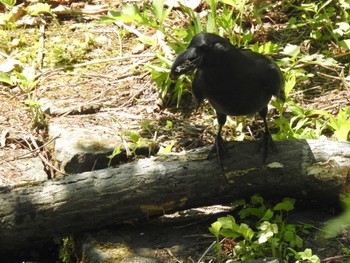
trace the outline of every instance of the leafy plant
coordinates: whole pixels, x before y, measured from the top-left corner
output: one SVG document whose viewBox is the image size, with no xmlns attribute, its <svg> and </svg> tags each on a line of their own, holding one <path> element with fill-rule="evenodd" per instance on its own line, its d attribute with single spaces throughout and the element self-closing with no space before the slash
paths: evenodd
<svg viewBox="0 0 350 263">
<path fill-rule="evenodd" d="M 158 146 L 158 141 L 157 134 L 160 127 L 153 128 L 151 122 L 146 120 L 140 123 L 141 131 L 137 131 L 126 129 L 124 129 L 120 126 L 121 131 L 118 134 L 122 142 L 123 143 L 118 144 L 110 155 L 106 156 L 109 160 L 108 165 L 111 165 L 114 158 L 120 154 L 125 152 L 128 157 L 132 156 L 136 157 L 140 154 L 139 150 L 142 149 L 142 155 L 149 155 L 154 154 L 161 155 L 165 155 L 170 153 L 174 144 L 172 141 L 162 146 Z M 173 134 L 173 123 L 167 119 L 164 129 L 169 131 Z M 118 120 L 114 119 L 115 123 L 119 124 Z M 148 154 L 144 149 L 148 150 Z"/>
<path fill-rule="evenodd" d="M 303 251 L 298 252 L 291 248 L 288 249 L 293 253 L 296 260 L 295 262 L 297 263 L 301 263 L 307 261 L 305 262 L 315 263 L 319 263 L 321 262 L 319 257 L 318 256 L 313 254 L 311 249 L 306 249 Z"/>
<path fill-rule="evenodd" d="M 119 145 L 115 147 L 112 153 L 113 154 L 111 154 L 106 157 L 110 160 L 108 162 L 108 166 L 109 168 L 112 164 L 113 158 L 119 155 L 122 151 L 122 145 L 119 144 Z"/>
<path fill-rule="evenodd" d="M 340 141 L 350 141 L 350 107 L 343 108 L 345 109 L 340 108 L 338 113 L 337 116 L 333 116 L 329 114 L 324 114 L 328 116 L 329 116 L 329 121 L 328 125 L 330 129 L 334 131 L 334 135 L 337 140 Z"/>
<path fill-rule="evenodd" d="M 11 78 L 13 82 L 14 83 L 18 86 L 23 93 L 28 95 L 28 97 L 30 96 L 30 92 L 36 87 L 37 83 L 36 77 L 35 75 L 35 71 L 34 67 L 29 67 L 24 68 L 22 72 L 20 72 L 14 71 L 14 76 Z"/>
<path fill-rule="evenodd" d="M 0 3 L 4 4 L 7 8 L 10 8 L 14 6 L 16 2 L 16 0 L 0 0 Z"/>
<path fill-rule="evenodd" d="M 279 129 L 278 133 L 272 135 L 276 139 L 319 139 L 322 135 L 323 130 L 327 127 L 327 122 L 318 117 L 328 113 L 321 110 L 305 109 L 291 101 L 288 101 L 288 108 L 291 112 L 293 116 L 289 119 L 285 118 L 282 116 L 278 119 L 275 122 Z"/>
<path fill-rule="evenodd" d="M 34 130 L 35 128 L 42 129 L 46 129 L 48 126 L 48 124 L 45 116 L 41 109 L 40 103 L 39 102 L 35 100 L 27 99 L 26 101 L 25 99 L 25 104 L 30 107 L 29 108 L 31 116 L 31 126 Z"/>
<path fill-rule="evenodd" d="M 344 227 L 348 227 L 350 224 L 350 195 L 348 194 L 342 198 L 342 200 L 344 208 L 344 212 L 335 218 L 331 220 L 323 227 L 322 236 L 326 238 L 332 238 L 337 236 L 344 228 Z M 344 251 L 346 252 L 350 252 L 350 251 Z"/>
<path fill-rule="evenodd" d="M 234 217 L 230 215 L 218 218 L 211 226 L 208 230 L 216 237 L 216 242 L 215 247 L 217 250 L 219 258 L 225 257 L 234 260 L 241 260 L 261 258 L 270 256 L 282 259 L 293 257 L 298 260 L 299 252 L 294 253 L 295 249 L 303 247 L 303 241 L 298 232 L 308 233 L 309 225 L 298 225 L 285 223 L 288 217 L 288 213 L 294 209 L 295 200 L 290 198 L 285 198 L 280 202 L 272 206 L 264 202 L 263 198 L 257 194 L 251 197 L 250 203 L 239 201 L 245 205 L 238 213 L 239 217 L 247 222 L 251 222 L 249 226 L 247 223 L 238 223 Z M 220 241 L 220 237 L 232 240 L 233 247 L 230 251 L 224 250 Z M 255 217 L 255 220 L 250 220 Z"/>
<path fill-rule="evenodd" d="M 300 5 L 291 5 L 296 9 L 302 12 L 300 16 L 301 20 L 296 24 L 297 19 L 294 17 L 291 21 L 290 19 L 291 24 L 298 27 L 307 25 L 311 28 L 310 37 L 311 39 L 318 40 L 318 42 L 315 41 L 314 43 L 320 43 L 321 45 L 325 43 L 325 41 L 333 41 L 337 43 L 339 42 L 339 33 L 334 26 L 334 21 L 331 20 L 336 15 L 335 7 L 331 5 L 332 1 L 330 0 L 324 1 L 303 3 Z"/>
<path fill-rule="evenodd" d="M 60 260 L 64 263 L 76 262 L 78 260 L 76 244 L 73 237 L 72 236 L 68 236 L 62 239 L 62 244 L 59 251 L 59 256 Z"/>
</svg>

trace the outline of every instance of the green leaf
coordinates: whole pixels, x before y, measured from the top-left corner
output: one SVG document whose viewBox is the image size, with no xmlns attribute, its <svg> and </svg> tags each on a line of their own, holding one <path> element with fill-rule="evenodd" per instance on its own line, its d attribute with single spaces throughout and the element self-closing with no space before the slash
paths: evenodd
<svg viewBox="0 0 350 263">
<path fill-rule="evenodd" d="M 276 234 L 278 233 L 278 228 L 277 224 L 271 224 L 270 222 L 266 221 L 265 221 L 257 228 L 260 229 L 258 242 L 261 244 L 266 242 Z"/>
<path fill-rule="evenodd" d="M 316 40 L 321 39 L 322 35 L 320 32 L 316 31 L 312 31 L 310 34 L 310 38 L 311 37 Z"/>
<path fill-rule="evenodd" d="M 289 198 L 284 198 L 283 201 L 275 205 L 274 210 L 277 211 L 281 210 L 290 211 L 294 209 L 295 199 Z"/>
<path fill-rule="evenodd" d="M 350 130 L 350 119 L 349 121 L 350 116 L 350 112 L 349 107 L 348 107 L 343 110 L 341 107 L 336 117 L 329 115 L 329 125 L 334 131 L 334 135 L 338 141 L 347 141 L 348 139 L 349 134 Z"/>
<path fill-rule="evenodd" d="M 152 11 L 153 15 L 157 18 L 160 23 L 162 23 L 166 15 L 166 11 L 164 11 L 164 6 L 165 0 L 153 0 L 152 3 Z"/>
<path fill-rule="evenodd" d="M 258 218 L 262 218 L 265 213 L 265 209 L 262 207 L 258 208 L 254 208 L 250 207 L 251 208 L 246 208 L 239 211 L 239 215 L 242 220 L 248 216 L 254 216 Z"/>
<path fill-rule="evenodd" d="M 40 107 L 40 103 L 38 101 L 29 99 L 26 99 L 24 102 L 25 104 L 29 106 L 34 108 L 38 108 Z"/>
<path fill-rule="evenodd" d="M 239 230 L 240 233 L 246 240 L 251 241 L 255 233 L 254 232 L 247 224 L 242 223 L 241 225 L 240 223 Z"/>
<path fill-rule="evenodd" d="M 350 30 L 350 26 L 349 23 L 345 22 L 341 22 L 337 23 L 337 24 L 339 28 L 340 29 L 344 32 L 348 31 Z"/>
<path fill-rule="evenodd" d="M 234 217 L 230 215 L 229 215 L 225 217 L 222 217 L 218 218 L 218 221 L 222 224 L 222 228 L 231 229 L 231 231 L 236 223 L 236 221 Z"/>
<path fill-rule="evenodd" d="M 297 252 L 297 253 L 300 257 L 303 260 L 307 260 L 308 262 L 315 263 L 319 263 L 321 262 L 318 256 L 314 255 L 313 254 L 311 249 L 306 249 L 302 252 Z M 302 261 L 297 261 L 297 263 L 304 262 Z"/>
<path fill-rule="evenodd" d="M 140 139 L 140 135 L 138 133 L 131 131 L 132 132 L 128 132 L 130 133 L 128 134 L 131 140 L 135 143 L 137 143 Z"/>
<path fill-rule="evenodd" d="M 170 129 L 174 128 L 173 127 L 173 123 L 169 120 L 167 120 L 166 123 L 166 127 Z"/>
<path fill-rule="evenodd" d="M 27 10 L 28 14 L 32 16 L 36 16 L 42 13 L 50 13 L 51 15 L 51 8 L 49 4 L 43 3 L 35 3 L 37 4 L 30 5 L 28 6 L 26 10 Z"/>
<path fill-rule="evenodd" d="M 347 50 L 350 50 L 350 39 L 345 39 L 339 42 L 339 44 L 340 46 Z"/>
<path fill-rule="evenodd" d="M 286 230 L 288 231 L 285 231 L 284 236 L 284 240 L 288 242 L 290 242 L 294 240 L 295 238 L 295 231 L 290 230 Z"/>
<path fill-rule="evenodd" d="M 121 11 L 109 11 L 109 15 L 107 16 L 101 16 L 100 18 L 102 22 L 115 22 L 136 23 L 142 23 L 144 20 L 137 6 L 138 5 L 124 4 L 123 3 Z"/>
<path fill-rule="evenodd" d="M 210 33 L 216 33 L 216 28 L 214 19 L 212 14 L 210 14 L 212 13 L 208 14 L 206 27 L 206 31 Z"/>
<path fill-rule="evenodd" d="M 218 237 L 220 232 L 220 230 L 222 226 L 221 222 L 217 221 L 213 223 L 212 223 L 210 228 L 209 226 L 209 231 L 213 234 L 214 234 L 215 237 Z"/>
<path fill-rule="evenodd" d="M 290 76 L 288 77 L 290 78 L 286 79 L 285 86 L 285 93 L 286 97 L 288 97 L 290 93 L 293 89 L 295 87 L 296 81 L 296 77 L 294 74 Z"/>
<path fill-rule="evenodd" d="M 296 45 L 288 44 L 287 44 L 282 53 L 283 54 L 284 54 L 291 57 L 295 57 L 299 55 L 300 53 L 300 47 Z"/>
<path fill-rule="evenodd" d="M 15 5 L 16 1 L 17 0 L 0 0 L 0 3 L 2 3 L 8 7 L 13 7 Z"/>
<path fill-rule="evenodd" d="M 233 7 L 237 8 L 238 6 L 238 2 L 235 0 L 221 0 L 221 2 L 222 2 Z"/>
<path fill-rule="evenodd" d="M 159 151 L 158 151 L 157 155 L 165 155 L 170 153 L 172 148 L 174 144 L 172 143 L 169 144 L 165 147 L 160 147 Z"/>
<path fill-rule="evenodd" d="M 299 248 L 301 248 L 303 246 L 303 242 L 302 238 L 298 235 L 295 235 L 295 239 L 293 243 L 294 244 Z"/>
<path fill-rule="evenodd" d="M 263 204 L 264 200 L 263 199 L 260 195 L 253 195 L 251 198 L 251 203 L 254 205 L 259 204 Z"/>
<path fill-rule="evenodd" d="M 109 163 L 109 167 L 110 166 L 112 159 L 116 156 L 121 153 L 121 147 L 123 146 L 119 145 L 115 148 L 114 149 L 111 155 L 108 155 L 107 158 L 110 159 Z"/>
<path fill-rule="evenodd" d="M 13 81 L 11 79 L 10 75 L 4 72 L 0 71 L 0 82 L 2 82 L 6 83 L 10 85 L 14 85 Z"/>
<path fill-rule="evenodd" d="M 274 214 L 272 210 L 270 209 L 268 209 L 265 213 L 263 217 L 262 216 L 261 221 L 266 221 L 270 220 L 273 216 Z"/>
<path fill-rule="evenodd" d="M 234 206 L 242 206 L 246 204 L 246 203 L 245 199 L 241 198 L 243 199 L 240 199 L 233 201 L 231 205 Z"/>
</svg>

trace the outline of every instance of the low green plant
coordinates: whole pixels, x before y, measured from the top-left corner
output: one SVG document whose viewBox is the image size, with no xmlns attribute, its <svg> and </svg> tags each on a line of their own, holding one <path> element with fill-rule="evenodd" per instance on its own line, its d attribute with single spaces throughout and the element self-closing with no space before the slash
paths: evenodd
<svg viewBox="0 0 350 263">
<path fill-rule="evenodd" d="M 27 94 L 28 98 L 30 98 L 30 94 L 32 90 L 36 87 L 38 81 L 37 81 L 35 73 L 35 68 L 33 67 L 27 66 L 20 72 L 14 71 L 14 74 L 11 79 L 14 84 L 16 84 L 23 93 L 23 94 Z"/>
<path fill-rule="evenodd" d="M 273 134 L 273 138 L 278 140 L 283 139 L 320 139 L 324 130 L 327 126 L 327 122 L 319 117 L 327 113 L 321 110 L 306 109 L 296 104 L 292 101 L 288 101 L 288 109 L 293 115 L 290 119 L 284 118 L 281 114 L 280 118 L 275 121 L 276 126 L 280 129 L 277 134 Z"/>
<path fill-rule="evenodd" d="M 324 115 L 329 116 L 329 120 L 328 125 L 330 129 L 334 132 L 334 137 L 339 141 L 350 141 L 350 107 L 343 108 L 345 109 L 340 108 L 338 113 L 336 117 L 330 114 L 326 114 Z"/>
<path fill-rule="evenodd" d="M 340 12 L 336 12 L 336 6 L 332 5 L 333 0 L 328 0 L 326 1 L 311 1 L 297 5 L 292 5 L 292 7 L 301 12 L 300 17 L 292 17 L 289 21 L 289 28 L 303 27 L 308 26 L 310 29 L 310 39 L 315 41 L 312 43 L 319 45 L 323 45 L 329 41 L 333 41 L 334 43 L 339 44 L 339 39 L 344 36 L 343 28 L 341 24 L 334 23 L 339 19 Z M 343 16 L 341 19 L 342 21 L 346 21 L 347 14 L 347 10 L 349 7 L 344 4 L 338 6 L 342 11 Z M 338 27 L 334 27 L 335 24 Z"/>
<path fill-rule="evenodd" d="M 280 202 L 272 206 L 264 201 L 260 195 L 255 195 L 250 198 L 250 203 L 240 200 L 240 206 L 243 205 L 238 214 L 241 220 L 245 220 L 245 223 L 238 223 L 236 219 L 230 215 L 218 218 L 211 226 L 208 230 L 216 237 L 216 242 L 215 247 L 218 253 L 218 258 L 223 258 L 235 260 L 243 260 L 270 257 L 282 259 L 293 258 L 298 259 L 297 254 L 294 253 L 295 249 L 300 249 L 303 245 L 303 241 L 299 233 L 308 233 L 311 226 L 306 224 L 302 225 L 291 224 L 287 223 L 288 213 L 294 209 L 295 200 L 290 198 L 285 198 Z M 230 251 L 224 250 L 220 240 L 222 238 L 232 240 L 233 247 Z"/>
<path fill-rule="evenodd" d="M 344 196 L 343 195 L 342 200 L 344 211 L 340 215 L 335 218 L 331 220 L 324 226 L 322 230 L 321 235 L 326 238 L 333 238 L 340 234 L 344 228 L 348 228 L 350 225 L 350 195 L 348 194 Z M 346 251 L 350 253 L 350 250 Z"/>
<path fill-rule="evenodd" d="M 321 262 L 319 257 L 318 256 L 313 254 L 311 249 L 308 248 L 303 251 L 298 252 L 291 248 L 288 249 L 294 254 L 295 262 L 298 263 L 306 262 L 311 263 L 319 263 Z"/>
<path fill-rule="evenodd" d="M 0 71 L 0 82 L 2 82 L 12 86 L 13 84 L 14 86 L 14 84 L 11 78 L 11 75 L 5 72 Z"/>
<path fill-rule="evenodd" d="M 78 258 L 77 255 L 77 251 L 76 244 L 73 237 L 71 236 L 67 236 L 62 239 L 62 244 L 59 251 L 59 257 L 62 263 L 68 263 L 77 262 Z"/>
<path fill-rule="evenodd" d="M 35 100 L 28 99 L 24 101 L 26 102 L 25 103 L 29 108 L 29 109 L 31 116 L 31 128 L 34 129 L 47 129 L 48 127 L 47 119 L 46 119 L 45 115 L 42 110 L 39 102 Z"/>
<path fill-rule="evenodd" d="M 120 154 L 121 154 L 122 150 L 122 145 L 120 144 L 116 146 L 111 154 L 107 156 L 108 160 L 108 166 L 109 168 L 112 164 L 113 159 Z"/>
<path fill-rule="evenodd" d="M 169 142 L 165 145 L 158 147 L 158 132 L 161 127 L 153 127 L 150 121 L 147 120 L 140 123 L 141 131 L 136 131 L 132 130 L 124 129 L 120 126 L 121 131 L 118 134 L 122 142 L 116 146 L 111 154 L 106 157 L 109 159 L 108 166 L 112 164 L 113 159 L 124 151 L 125 151 L 127 156 L 133 156 L 137 157 L 139 148 L 148 147 L 148 155 L 154 154 L 155 152 L 159 155 L 165 155 L 170 153 L 174 144 L 173 142 Z M 170 131 L 174 135 L 173 127 L 173 123 L 171 121 L 167 120 L 165 124 L 164 129 Z M 119 125 L 119 121 L 117 119 L 113 119 L 114 122 Z"/>
<path fill-rule="evenodd" d="M 0 0 L 0 3 L 4 4 L 8 9 L 12 8 L 16 3 L 16 0 Z"/>
</svg>

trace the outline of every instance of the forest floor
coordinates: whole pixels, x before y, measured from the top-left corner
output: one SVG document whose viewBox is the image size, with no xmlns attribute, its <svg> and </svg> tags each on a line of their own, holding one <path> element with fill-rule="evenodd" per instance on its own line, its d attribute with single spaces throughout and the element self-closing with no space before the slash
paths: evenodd
<svg viewBox="0 0 350 263">
<path fill-rule="evenodd" d="M 36 154 L 34 142 L 41 146 L 50 140 L 46 129 L 33 128 L 33 116 L 37 116 L 26 103 L 28 99 L 45 103 L 52 103 L 62 109 L 69 109 L 56 115 L 45 114 L 45 123 L 69 123 L 73 126 L 85 127 L 90 123 L 95 123 L 109 128 L 119 136 L 124 133 L 124 140 L 132 140 L 126 135 L 133 131 L 141 136 L 146 141 L 157 141 L 158 146 L 165 147 L 172 143 L 172 151 L 178 152 L 212 144 L 217 127 L 215 123 L 215 113 L 207 102 L 196 111 L 188 93 L 180 107 L 166 107 L 159 97 L 159 90 L 155 83 L 151 81 L 151 73 L 144 67 L 155 62 L 155 50 L 138 42 L 136 36 L 115 24 L 98 24 L 99 15 L 58 15 L 59 25 L 52 21 L 45 28 L 45 48 L 42 69 L 34 90 L 25 91 L 17 86 L 0 85 L 0 184 L 13 184 L 21 170 L 15 165 L 15 161 L 22 158 L 24 153 Z M 125 225 L 118 228 L 127 236 L 147 235 L 147 240 L 137 246 L 152 247 L 151 256 L 159 258 L 163 262 L 196 262 L 214 240 L 207 229 L 217 216 L 210 214 L 199 222 L 196 216 L 181 225 L 180 221 L 165 224 L 161 219 L 138 226 Z M 289 96 L 302 107 L 324 110 L 336 115 L 340 106 L 350 106 L 349 88 L 338 88 L 347 85 L 335 69 L 317 66 L 310 66 L 310 71 L 317 77 L 297 83 L 296 91 Z M 315 241 L 316 230 L 334 215 L 332 209 L 321 211 L 315 210 L 300 211 L 295 214 L 294 220 L 315 225 L 315 235 L 305 242 L 305 247 L 311 247 L 326 262 L 345 262 L 345 257 L 336 258 L 344 254 L 341 248 L 349 248 L 349 239 L 347 230 L 337 238 L 322 244 Z M 30 52 L 37 42 L 38 26 L 16 28 L 5 42 L 8 47 L 2 46 L 5 50 L 13 49 L 9 54 L 0 50 L 0 64 L 11 59 L 21 49 L 27 49 L 23 56 L 37 56 Z M 246 121 L 247 126 L 243 131 L 248 138 L 257 139 L 262 130 L 262 121 L 258 118 L 251 118 Z M 53 167 L 56 162 L 49 149 L 44 149 L 46 159 Z M 227 140 L 233 136 L 230 126 L 234 119 L 224 128 L 223 134 Z M 95 4 L 108 4 L 109 9 L 116 10 L 121 7 L 113 1 L 103 1 Z M 48 179 L 64 176 L 47 167 Z M 71 108 L 93 108 L 94 112 L 75 111 Z M 268 122 L 273 123 L 276 114 L 273 110 Z M 82 8 L 87 4 L 76 2 L 76 8 Z M 281 27 L 288 21 L 288 17 L 279 21 Z M 181 252 L 177 253 L 171 249 L 182 246 Z M 66 64 L 76 66 L 72 67 L 61 67 Z M 122 59 L 111 59 L 122 56 Z M 57 258 L 49 260 L 57 262 Z M 99 113 L 98 119 L 94 114 Z"/>
</svg>

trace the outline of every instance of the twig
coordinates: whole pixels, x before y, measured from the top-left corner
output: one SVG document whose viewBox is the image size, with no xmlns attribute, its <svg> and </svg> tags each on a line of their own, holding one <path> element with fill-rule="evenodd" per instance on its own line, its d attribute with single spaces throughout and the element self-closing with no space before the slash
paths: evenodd
<svg viewBox="0 0 350 263">
<path fill-rule="evenodd" d="M 92 61 L 82 63 L 66 66 L 64 66 L 52 69 L 48 69 L 42 72 L 37 74 L 35 77 L 35 79 L 37 79 L 42 76 L 50 73 L 54 73 L 59 71 L 77 68 L 95 64 L 106 63 L 114 61 L 118 61 L 131 59 L 138 58 L 145 58 L 150 57 L 148 58 L 153 58 L 157 57 L 153 54 L 147 53 L 145 54 L 133 55 L 118 57 L 111 58 Z"/>
<path fill-rule="evenodd" d="M 34 153 L 38 151 L 49 144 L 53 141 L 57 139 L 60 135 L 56 135 L 58 136 L 55 136 L 41 146 L 35 149 L 29 149 L 29 152 L 24 153 L 4 160 L 0 160 L 1 164 L 2 163 L 8 162 L 13 160 L 17 160 L 23 157 L 24 156 Z M 29 143 L 26 141 L 25 139 L 26 143 Z"/>
<path fill-rule="evenodd" d="M 119 43 L 119 47 L 120 51 L 119 49 L 119 54 L 122 58 L 122 40 L 120 35 L 116 29 L 115 32 L 118 38 Z"/>
<path fill-rule="evenodd" d="M 41 70 L 43 65 L 43 55 L 44 49 L 45 31 L 45 25 L 42 23 L 41 22 L 39 29 L 40 36 L 39 41 L 39 46 L 37 58 L 37 64 L 39 69 Z"/>
<path fill-rule="evenodd" d="M 0 56 L 1 56 L 5 58 L 9 58 L 9 55 L 6 54 L 2 52 L 0 52 Z"/>
<path fill-rule="evenodd" d="M 134 28 L 125 24 L 126 23 L 120 22 L 116 22 L 115 24 L 120 27 L 122 27 L 130 32 L 134 34 L 139 38 L 141 39 L 146 37 L 145 36 L 145 35 L 141 33 L 141 32 Z"/>
<path fill-rule="evenodd" d="M 130 97 L 131 98 L 119 107 L 124 107 L 128 104 L 132 102 L 135 98 L 135 97 L 139 96 L 142 92 L 144 92 L 146 86 L 150 84 L 150 81 L 147 81 L 137 92 Z"/>
<path fill-rule="evenodd" d="M 57 15 L 96 15 L 103 14 L 107 13 L 108 9 L 108 6 L 106 5 L 88 6 L 82 9 L 80 8 L 72 8 L 61 5 L 60 5 L 53 9 L 52 8 L 52 13 L 56 14 Z"/>
<path fill-rule="evenodd" d="M 165 248 L 165 250 L 176 262 L 181 263 L 183 262 L 179 260 L 172 254 L 173 253 L 169 250 L 171 249 Z"/>
<path fill-rule="evenodd" d="M 39 152 L 38 155 L 46 166 L 47 166 L 50 172 L 50 174 L 48 177 L 48 179 L 51 179 L 55 177 L 55 175 L 54 171 L 55 171 L 64 175 L 66 176 L 69 174 L 67 174 L 62 171 L 61 171 L 55 167 L 55 166 L 51 164 L 48 157 L 47 152 L 44 151 L 43 153 Z M 31 141 L 35 148 L 36 149 L 40 148 L 39 147 L 37 144 L 35 139 L 33 135 L 31 133 L 30 137 Z M 27 142 L 27 143 L 31 150 L 32 149 L 31 145 Z"/>
<path fill-rule="evenodd" d="M 350 257 L 350 255 L 337 255 L 339 256 L 330 257 L 326 258 L 320 261 L 323 262 L 332 262 L 333 260 L 337 260 Z"/>
<path fill-rule="evenodd" d="M 334 76 L 320 72 L 317 73 L 317 74 L 324 77 L 332 79 L 334 79 L 342 81 L 342 78 L 338 76 L 339 77 L 335 76 Z"/>
<path fill-rule="evenodd" d="M 336 54 L 332 57 L 336 59 L 337 59 L 348 56 L 350 55 L 350 52 L 347 52 L 345 53 Z"/>
<path fill-rule="evenodd" d="M 203 258 L 204 258 L 209 251 L 213 248 L 216 242 L 217 241 L 213 241 L 211 245 L 207 248 L 203 254 L 199 259 L 197 263 L 201 263 Z"/>
</svg>

